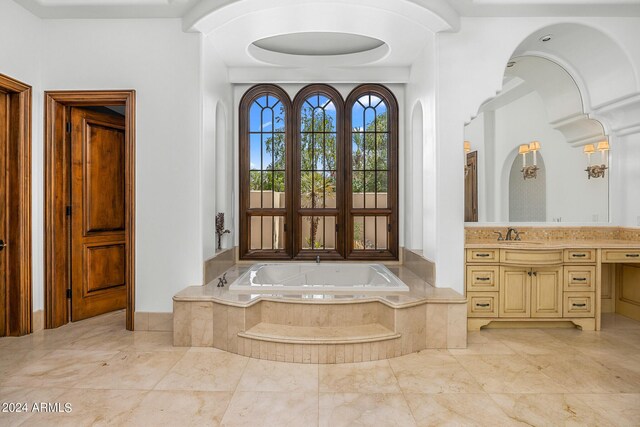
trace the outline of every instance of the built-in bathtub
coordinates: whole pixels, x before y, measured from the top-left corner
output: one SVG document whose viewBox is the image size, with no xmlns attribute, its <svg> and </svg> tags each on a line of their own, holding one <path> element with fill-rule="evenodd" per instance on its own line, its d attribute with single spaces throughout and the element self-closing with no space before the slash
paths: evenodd
<svg viewBox="0 0 640 427">
<path fill-rule="evenodd" d="M 319 294 L 342 295 L 352 294 L 365 295 L 391 295 L 409 292 L 409 287 L 385 266 L 381 264 L 353 263 L 261 263 L 254 265 L 231 284 L 229 290 L 234 293 L 267 294 Z"/>
</svg>

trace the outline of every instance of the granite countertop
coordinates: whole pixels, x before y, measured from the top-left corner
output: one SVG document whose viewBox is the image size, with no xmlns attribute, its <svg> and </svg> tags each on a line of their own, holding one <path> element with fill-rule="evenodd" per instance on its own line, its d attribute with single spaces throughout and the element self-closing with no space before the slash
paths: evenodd
<svg viewBox="0 0 640 427">
<path fill-rule="evenodd" d="M 490 241 L 477 241 L 464 244 L 466 249 L 487 249 L 491 248 L 504 249 L 528 249 L 537 250 L 560 249 L 578 248 L 615 249 L 640 249 L 640 241 L 634 240 L 549 240 L 497 241 L 494 240 Z"/>
<path fill-rule="evenodd" d="M 466 297 L 449 288 L 436 288 L 421 279 L 405 266 L 388 266 L 389 270 L 403 281 L 410 288 L 409 292 L 399 295 L 311 295 L 257 294 L 233 293 L 229 291 L 230 284 L 242 274 L 248 270 L 249 266 L 237 265 L 226 271 L 228 284 L 222 288 L 217 288 L 217 279 L 203 286 L 190 286 L 177 293 L 173 298 L 174 301 L 210 301 L 233 306 L 244 307 L 250 306 L 261 300 L 298 303 L 331 304 L 378 301 L 394 308 L 409 307 L 427 302 L 436 303 L 466 303 Z"/>
</svg>

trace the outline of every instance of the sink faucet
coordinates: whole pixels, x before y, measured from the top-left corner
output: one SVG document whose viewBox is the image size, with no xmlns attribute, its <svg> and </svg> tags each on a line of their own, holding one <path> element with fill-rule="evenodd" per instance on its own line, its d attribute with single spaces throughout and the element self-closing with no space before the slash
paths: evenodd
<svg viewBox="0 0 640 427">
<path fill-rule="evenodd" d="M 521 240 L 520 235 L 520 233 L 514 228 L 509 227 L 505 237 L 506 242 L 507 241 L 515 240 L 517 241 Z M 512 239 L 512 233 L 515 233 L 515 238 Z"/>
<path fill-rule="evenodd" d="M 319 264 L 320 262 L 320 257 L 318 254 L 316 257 L 316 263 Z"/>
</svg>

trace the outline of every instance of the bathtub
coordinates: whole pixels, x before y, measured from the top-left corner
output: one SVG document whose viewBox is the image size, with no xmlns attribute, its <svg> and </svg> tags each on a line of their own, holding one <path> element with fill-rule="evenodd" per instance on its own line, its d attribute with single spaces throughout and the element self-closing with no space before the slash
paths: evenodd
<svg viewBox="0 0 640 427">
<path fill-rule="evenodd" d="M 408 286 L 381 264 L 351 263 L 262 263 L 254 265 L 230 285 L 229 290 L 235 293 L 268 294 L 332 294 L 383 295 L 403 293 L 409 291 Z"/>
</svg>

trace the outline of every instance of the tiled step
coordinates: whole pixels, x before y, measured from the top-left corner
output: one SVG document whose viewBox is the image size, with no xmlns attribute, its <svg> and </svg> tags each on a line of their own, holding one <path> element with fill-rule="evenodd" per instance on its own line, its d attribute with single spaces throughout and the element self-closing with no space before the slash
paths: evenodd
<svg viewBox="0 0 640 427">
<path fill-rule="evenodd" d="M 397 339 L 402 335 L 390 330 L 377 323 L 371 324 L 336 327 L 327 327 L 293 326 L 261 322 L 246 331 L 237 333 L 239 337 L 255 340 L 278 343 L 301 344 L 348 344 L 376 342 Z"/>
</svg>

